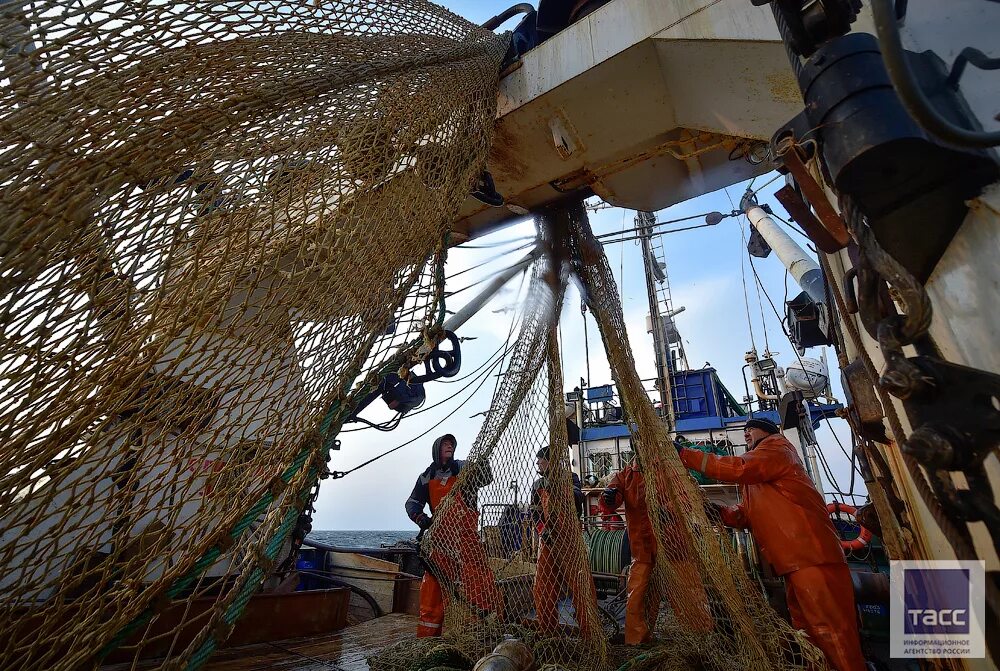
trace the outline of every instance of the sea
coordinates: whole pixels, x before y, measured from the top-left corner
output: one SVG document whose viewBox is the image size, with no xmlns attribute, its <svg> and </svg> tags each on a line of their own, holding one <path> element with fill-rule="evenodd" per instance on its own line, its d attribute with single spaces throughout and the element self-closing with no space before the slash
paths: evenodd
<svg viewBox="0 0 1000 671">
<path fill-rule="evenodd" d="M 416 537 L 418 529 L 408 530 L 317 530 L 311 532 L 308 537 L 322 543 L 334 546 L 356 548 L 379 548 L 385 545 L 392 545 L 401 540 L 411 540 Z"/>
</svg>

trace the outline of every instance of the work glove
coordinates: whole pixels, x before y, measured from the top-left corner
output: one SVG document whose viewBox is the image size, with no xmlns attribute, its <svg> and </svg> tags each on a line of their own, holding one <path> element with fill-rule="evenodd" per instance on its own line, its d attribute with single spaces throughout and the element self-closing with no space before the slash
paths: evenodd
<svg viewBox="0 0 1000 671">
<path fill-rule="evenodd" d="M 427 530 L 432 524 L 432 518 L 424 513 L 420 513 L 416 519 L 414 520 L 415 522 L 421 530 Z"/>
<path fill-rule="evenodd" d="M 613 510 L 617 507 L 616 504 L 618 492 L 617 488 L 608 487 L 601 493 L 601 498 L 606 507 Z"/>
<path fill-rule="evenodd" d="M 553 540 L 553 536 L 550 530 L 546 529 L 541 532 L 540 537 L 541 542 L 547 546 L 551 547 Z"/>
</svg>

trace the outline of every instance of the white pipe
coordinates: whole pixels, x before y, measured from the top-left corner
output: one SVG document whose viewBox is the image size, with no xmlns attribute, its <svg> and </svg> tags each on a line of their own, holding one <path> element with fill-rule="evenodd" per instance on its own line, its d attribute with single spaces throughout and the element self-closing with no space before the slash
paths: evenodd
<svg viewBox="0 0 1000 671">
<path fill-rule="evenodd" d="M 825 303 L 826 299 L 822 273 L 817 263 L 760 207 L 750 204 L 745 204 L 745 212 L 750 222 L 773 250 L 800 287 L 817 303 Z"/>
</svg>

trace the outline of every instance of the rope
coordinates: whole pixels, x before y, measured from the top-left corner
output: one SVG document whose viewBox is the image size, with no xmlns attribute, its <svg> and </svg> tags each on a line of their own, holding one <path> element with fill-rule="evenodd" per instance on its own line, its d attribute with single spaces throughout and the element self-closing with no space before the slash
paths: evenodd
<svg viewBox="0 0 1000 671">
<path fill-rule="evenodd" d="M 741 229 L 741 245 L 739 254 L 741 265 L 741 277 L 743 289 L 743 294 L 749 334 L 753 351 L 757 350 L 755 341 L 751 315 L 750 316 L 749 298 L 746 283 L 745 263 L 746 243 L 745 231 L 741 222 L 740 231 Z M 732 207 L 735 211 L 735 205 L 726 188 L 724 188 L 724 191 Z"/>
<path fill-rule="evenodd" d="M 358 403 L 377 387 L 376 383 L 361 386 L 352 397 L 354 402 L 344 407 L 338 400 L 332 403 L 319 425 L 322 441 L 324 462 L 329 460 L 329 454 L 343 421 L 356 409 Z M 280 525 L 269 541 L 263 555 L 265 561 L 273 562 L 297 520 L 309 492 L 313 489 L 320 474 L 316 468 L 310 468 L 306 478 L 307 484 L 297 494 L 298 505 L 290 507 Z M 242 586 L 231 601 L 223 616 L 223 620 L 230 628 L 242 613 L 251 596 L 267 575 L 258 564 L 242 581 Z M 166 591 L 167 598 L 175 598 L 225 552 L 220 545 L 214 545 L 192 568 L 187 574 Z M 269 488 L 257 503 L 244 515 L 228 535 L 234 543 L 275 500 L 273 489 Z M 154 613 L 151 606 L 124 628 L 98 653 L 98 662 L 104 658 L 139 627 L 148 623 Z M 400 352 L 382 367 L 376 381 L 395 371 L 424 343 L 422 337 Z M 189 660 L 187 667 L 188 671 L 196 670 L 208 659 L 218 643 L 216 636 L 211 634 Z M 281 481 L 287 486 L 308 461 L 311 450 L 308 446 L 302 449 L 293 463 L 281 476 Z M 445 314 L 445 298 L 439 294 L 438 328 L 442 322 Z M 439 252 L 436 275 L 439 279 L 443 277 L 443 253 Z"/>
<path fill-rule="evenodd" d="M 338 477 L 343 477 L 360 469 L 413 443 L 429 434 L 450 418 L 467 403 L 472 399 L 489 378 L 487 373 L 480 378 L 480 382 L 469 396 L 444 417 L 421 434 L 362 463 L 348 470 L 338 474 Z M 495 363 L 486 373 L 493 372 L 502 362 L 502 360 Z M 465 387 L 460 391 L 464 391 L 469 387 Z"/>
</svg>

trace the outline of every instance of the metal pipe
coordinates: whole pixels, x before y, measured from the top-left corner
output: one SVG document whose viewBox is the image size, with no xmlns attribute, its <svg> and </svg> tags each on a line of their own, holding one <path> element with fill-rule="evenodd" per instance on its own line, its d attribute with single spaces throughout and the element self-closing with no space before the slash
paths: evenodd
<svg viewBox="0 0 1000 671">
<path fill-rule="evenodd" d="M 822 272 L 817 263 L 761 208 L 754 203 L 745 200 L 742 204 L 750 222 L 774 251 L 797 283 L 810 297 L 815 303 L 826 303 L 825 283 Z"/>
<path fill-rule="evenodd" d="M 518 262 L 499 274 L 474 298 L 455 314 L 445 321 L 443 330 L 454 332 L 468 321 L 487 303 L 491 300 L 508 281 L 528 267 L 536 259 L 540 252 L 537 246 Z"/>
<path fill-rule="evenodd" d="M 756 392 L 758 397 L 763 400 L 780 400 L 780 396 L 772 394 L 767 394 L 763 389 L 761 385 L 759 377 L 756 376 L 751 378 Z"/>
<path fill-rule="evenodd" d="M 481 27 L 488 30 L 494 30 L 511 18 L 520 14 L 529 14 L 535 12 L 535 8 L 529 3 L 518 3 L 512 6 L 481 24 Z"/>
</svg>

